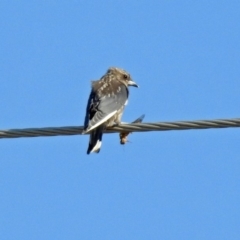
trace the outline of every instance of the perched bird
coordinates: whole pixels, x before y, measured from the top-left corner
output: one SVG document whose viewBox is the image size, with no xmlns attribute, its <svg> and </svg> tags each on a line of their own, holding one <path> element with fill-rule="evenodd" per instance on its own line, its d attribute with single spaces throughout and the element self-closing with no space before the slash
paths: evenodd
<svg viewBox="0 0 240 240">
<path fill-rule="evenodd" d="M 116 67 L 112 67 L 107 70 L 105 75 L 98 81 L 92 81 L 92 89 L 88 101 L 86 109 L 86 113 L 84 125 L 84 129 L 83 133 L 87 133 L 90 132 L 90 137 L 88 149 L 87 154 L 94 152 L 99 153 L 100 150 L 103 132 L 106 127 L 116 125 L 121 123 L 121 119 L 125 105 L 127 104 L 129 93 L 128 86 L 139 87 L 131 78 L 130 74 L 124 70 Z"/>
</svg>

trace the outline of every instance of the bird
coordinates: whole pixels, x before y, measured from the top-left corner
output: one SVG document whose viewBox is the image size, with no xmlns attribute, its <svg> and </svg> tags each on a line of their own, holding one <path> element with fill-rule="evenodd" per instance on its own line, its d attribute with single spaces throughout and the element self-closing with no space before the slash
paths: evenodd
<svg viewBox="0 0 240 240">
<path fill-rule="evenodd" d="M 129 73 L 123 69 L 115 67 L 110 67 L 104 75 L 100 79 L 96 81 L 92 81 L 91 86 L 91 91 L 88 99 L 84 124 L 83 134 L 90 133 L 89 146 L 88 144 L 87 154 L 94 153 L 92 152 L 99 153 L 101 148 L 103 131 L 108 127 L 118 125 L 121 123 L 121 118 L 125 107 L 128 101 L 129 93 L 129 86 L 139 87 L 132 79 Z"/>
</svg>

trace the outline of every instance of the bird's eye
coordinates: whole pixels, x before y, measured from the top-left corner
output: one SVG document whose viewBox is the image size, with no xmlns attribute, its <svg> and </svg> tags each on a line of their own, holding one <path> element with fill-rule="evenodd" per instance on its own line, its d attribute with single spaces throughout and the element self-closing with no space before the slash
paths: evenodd
<svg viewBox="0 0 240 240">
<path fill-rule="evenodd" d="M 123 75 L 124 79 L 128 79 L 128 75 L 126 74 Z"/>
</svg>

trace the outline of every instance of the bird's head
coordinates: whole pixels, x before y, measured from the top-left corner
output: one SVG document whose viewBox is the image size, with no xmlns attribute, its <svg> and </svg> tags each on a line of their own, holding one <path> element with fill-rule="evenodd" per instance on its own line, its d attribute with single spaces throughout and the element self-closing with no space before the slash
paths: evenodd
<svg viewBox="0 0 240 240">
<path fill-rule="evenodd" d="M 127 86 L 131 86 L 138 87 L 138 86 L 132 79 L 129 73 L 122 69 L 120 68 L 112 67 L 110 68 L 109 68 L 107 72 L 109 75 L 113 75 L 117 80 L 121 82 Z"/>
</svg>

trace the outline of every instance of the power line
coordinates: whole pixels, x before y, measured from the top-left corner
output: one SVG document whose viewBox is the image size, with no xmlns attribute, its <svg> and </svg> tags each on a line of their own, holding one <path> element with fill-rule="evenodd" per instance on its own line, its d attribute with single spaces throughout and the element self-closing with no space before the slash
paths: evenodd
<svg viewBox="0 0 240 240">
<path fill-rule="evenodd" d="M 126 132 L 137 132 L 156 131 L 179 130 L 201 129 L 216 128 L 240 127 L 240 118 L 233 119 L 229 119 L 209 120 L 187 121 L 167 122 L 143 123 L 138 123 L 122 124 L 118 126 L 107 128 L 105 132 L 107 133 Z M 0 138 L 12 138 L 27 137 L 60 136 L 77 135 L 81 134 L 83 130 L 83 126 L 71 126 L 67 127 L 58 127 L 36 128 L 14 129 L 4 130 L 0 130 Z"/>
</svg>

